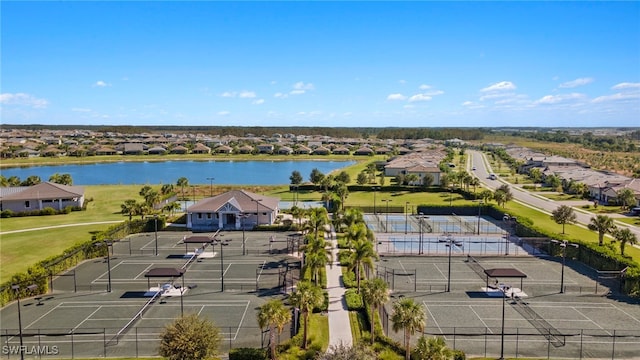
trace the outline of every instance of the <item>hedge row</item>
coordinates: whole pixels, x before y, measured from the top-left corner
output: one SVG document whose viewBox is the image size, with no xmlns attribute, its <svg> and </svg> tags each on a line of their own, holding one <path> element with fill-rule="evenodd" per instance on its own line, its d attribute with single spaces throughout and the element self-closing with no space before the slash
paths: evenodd
<svg viewBox="0 0 640 360">
<path fill-rule="evenodd" d="M 22 217 L 31 216 L 48 216 L 53 215 L 68 214 L 74 211 L 82 211 L 83 209 L 77 206 L 67 206 L 61 210 L 57 210 L 51 207 L 46 207 L 41 210 L 26 211 L 20 212 L 14 212 L 8 209 L 0 212 L 0 218 Z"/>
<path fill-rule="evenodd" d="M 43 260 L 28 268 L 26 272 L 15 274 L 7 281 L 0 285 L 0 306 L 3 306 L 9 302 L 15 300 L 18 296 L 23 297 L 44 294 L 49 291 L 49 284 L 48 279 L 56 274 L 63 272 L 75 266 L 79 263 L 85 260 L 103 256 L 107 256 L 108 246 L 96 246 L 105 241 L 116 241 L 130 234 L 146 231 L 153 231 L 154 227 L 154 222 L 148 219 L 146 220 L 134 220 L 111 226 L 107 229 L 92 236 L 90 240 L 74 245 L 64 250 L 62 254 L 56 255 Z M 12 289 L 12 285 L 19 285 L 21 289 L 17 292 Z M 33 290 L 26 289 L 30 285 L 37 285 L 37 289 Z M 161 226 L 164 227 L 164 219 Z"/>
</svg>

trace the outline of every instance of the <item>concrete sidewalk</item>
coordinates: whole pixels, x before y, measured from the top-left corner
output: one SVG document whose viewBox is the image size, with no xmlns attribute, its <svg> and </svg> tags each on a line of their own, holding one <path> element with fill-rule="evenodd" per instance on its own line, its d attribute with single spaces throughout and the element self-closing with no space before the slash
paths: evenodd
<svg viewBox="0 0 640 360">
<path fill-rule="evenodd" d="M 328 318 L 329 326 L 329 346 L 336 346 L 342 344 L 346 346 L 352 346 L 353 342 L 348 312 L 344 295 L 346 290 L 342 281 L 342 273 L 338 258 L 337 240 L 335 238 L 335 232 L 331 228 L 331 235 L 328 241 L 331 245 L 333 260 L 333 264 L 326 266 L 327 280 L 327 288 L 329 296 Z"/>
</svg>

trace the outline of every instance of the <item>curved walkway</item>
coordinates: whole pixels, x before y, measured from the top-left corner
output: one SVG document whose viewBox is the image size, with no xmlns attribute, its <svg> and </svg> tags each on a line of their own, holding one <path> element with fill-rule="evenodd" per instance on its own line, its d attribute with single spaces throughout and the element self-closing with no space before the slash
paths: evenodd
<svg viewBox="0 0 640 360">
<path fill-rule="evenodd" d="M 43 227 L 24 229 L 9 231 L 4 232 L 0 232 L 0 235 L 10 234 L 17 233 L 33 231 L 37 231 L 58 228 L 82 226 L 101 224 L 107 224 L 120 223 L 124 220 L 119 220 L 117 221 L 109 221 L 95 222 L 81 223 L 77 223 L 58 225 Z"/>
<path fill-rule="evenodd" d="M 328 318 L 329 326 L 329 346 L 336 346 L 342 344 L 346 346 L 352 346 L 353 341 L 349 316 L 344 295 L 346 290 L 342 279 L 342 272 L 338 257 L 338 250 L 335 232 L 332 227 L 330 233 L 330 237 L 328 240 L 331 245 L 333 260 L 331 264 L 326 267 L 327 279 L 327 288 L 329 296 Z"/>
</svg>

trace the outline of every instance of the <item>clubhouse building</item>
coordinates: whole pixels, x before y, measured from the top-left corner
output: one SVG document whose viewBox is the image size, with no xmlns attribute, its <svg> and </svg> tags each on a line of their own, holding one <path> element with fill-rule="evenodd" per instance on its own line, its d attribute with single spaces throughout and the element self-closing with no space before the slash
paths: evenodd
<svg viewBox="0 0 640 360">
<path fill-rule="evenodd" d="M 274 197 L 268 197 L 242 190 L 233 190 L 216 196 L 203 199 L 191 206 L 187 208 L 187 228 L 194 232 L 206 232 L 220 230 L 234 230 L 249 229 L 259 225 L 270 225 L 274 223 L 279 211 L 279 199 Z"/>
</svg>

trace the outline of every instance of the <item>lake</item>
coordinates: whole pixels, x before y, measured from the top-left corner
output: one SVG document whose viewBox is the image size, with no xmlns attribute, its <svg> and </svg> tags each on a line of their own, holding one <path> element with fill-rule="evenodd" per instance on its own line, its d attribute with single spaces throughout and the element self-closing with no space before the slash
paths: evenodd
<svg viewBox="0 0 640 360">
<path fill-rule="evenodd" d="M 57 165 L 53 166 L 41 166 L 1 169 L 0 173 L 7 178 L 16 176 L 23 180 L 30 176 L 39 176 L 42 181 L 46 181 L 55 173 L 71 175 L 74 185 L 135 184 L 175 184 L 178 178 L 185 176 L 191 184 L 211 184 L 210 178 L 214 178 L 213 184 L 254 185 L 276 185 L 289 184 L 292 171 L 299 171 L 305 181 L 308 181 L 311 172 L 315 167 L 324 174 L 355 164 L 355 161 L 223 161 L 173 161 L 151 162 L 125 162 Z"/>
</svg>

